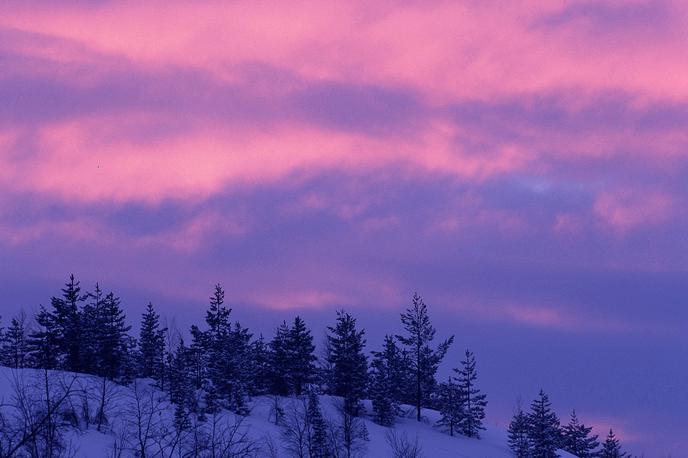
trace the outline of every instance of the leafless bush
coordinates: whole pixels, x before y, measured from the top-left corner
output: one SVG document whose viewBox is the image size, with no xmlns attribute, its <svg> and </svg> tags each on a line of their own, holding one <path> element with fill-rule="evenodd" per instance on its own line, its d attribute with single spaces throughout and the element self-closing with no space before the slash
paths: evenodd
<svg viewBox="0 0 688 458">
<path fill-rule="evenodd" d="M 417 435 L 412 442 L 406 433 L 399 435 L 395 430 L 391 429 L 386 434 L 386 441 L 390 446 L 392 453 L 392 458 L 422 458 L 422 448 L 419 443 Z"/>
</svg>

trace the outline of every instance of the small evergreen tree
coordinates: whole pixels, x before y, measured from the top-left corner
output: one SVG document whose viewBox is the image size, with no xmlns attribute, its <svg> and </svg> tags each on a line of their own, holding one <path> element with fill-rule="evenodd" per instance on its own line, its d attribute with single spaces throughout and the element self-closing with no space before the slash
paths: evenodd
<svg viewBox="0 0 688 458">
<path fill-rule="evenodd" d="M 330 386 L 331 394 L 343 397 L 345 413 L 355 417 L 360 414 L 361 402 L 365 394 L 367 383 L 367 359 L 364 353 L 365 342 L 365 330 L 356 330 L 356 318 L 340 309 L 337 313 L 336 325 L 328 327 L 329 352 L 327 359 L 332 368 L 330 376 Z"/>
<path fill-rule="evenodd" d="M 69 281 L 62 290 L 62 297 L 55 297 L 51 298 L 52 312 L 52 321 L 55 327 L 59 354 L 59 363 L 61 368 L 73 372 L 82 372 L 82 365 L 81 350 L 82 346 L 81 335 L 81 325 L 80 304 L 85 300 L 86 296 L 81 294 L 80 284 L 72 274 L 69 278 Z"/>
<path fill-rule="evenodd" d="M 562 448 L 567 451 L 580 458 L 593 458 L 597 457 L 599 444 L 597 435 L 591 435 L 592 427 L 587 427 L 578 420 L 575 410 L 571 414 L 570 422 L 562 429 Z"/>
<path fill-rule="evenodd" d="M 25 324 L 25 315 L 22 311 L 18 316 L 12 318 L 11 322 L 4 335 L 0 347 L 0 363 L 9 367 L 16 368 L 21 368 L 25 367 L 27 363 L 28 347 Z"/>
<path fill-rule="evenodd" d="M 455 432 L 460 432 L 459 426 L 464 415 L 463 409 L 463 405 L 460 387 L 455 383 L 453 378 L 449 377 L 446 383 L 439 384 L 438 391 L 438 397 L 437 401 L 441 417 L 437 425 L 449 431 L 450 436 L 453 436 Z"/>
<path fill-rule="evenodd" d="M 621 446 L 619 440 L 615 436 L 611 428 L 599 454 L 599 458 L 623 458 L 629 455 L 621 450 Z"/>
<path fill-rule="evenodd" d="M 170 401 L 175 404 L 174 423 L 178 431 L 186 430 L 190 426 L 189 413 L 190 407 L 192 403 L 193 385 L 189 375 L 188 366 L 188 349 L 182 340 L 177 347 L 172 357 L 169 378 Z"/>
<path fill-rule="evenodd" d="M 309 426 L 309 430 L 308 449 L 310 458 L 327 458 L 329 455 L 327 435 L 327 425 L 324 419 L 320 408 L 318 395 L 316 391 L 312 389 L 308 391 L 307 422 Z"/>
<path fill-rule="evenodd" d="M 42 306 L 35 318 L 37 328 L 30 336 L 28 340 L 28 349 L 32 366 L 37 368 L 50 369 L 57 369 L 59 362 L 59 355 L 60 349 L 59 338 L 59 331 L 53 315 Z"/>
<path fill-rule="evenodd" d="M 297 316 L 286 337 L 286 350 L 288 362 L 289 379 L 291 386 L 291 390 L 295 395 L 300 396 L 305 386 L 313 381 L 315 374 L 315 364 L 316 358 L 314 354 L 315 347 L 311 333 L 301 318 Z"/>
<path fill-rule="evenodd" d="M 270 392 L 271 371 L 270 352 L 268 347 L 262 334 L 255 340 L 251 344 L 251 353 L 252 371 L 253 375 L 250 390 L 251 395 L 264 395 Z"/>
<path fill-rule="evenodd" d="M 421 409 L 433 391 L 436 383 L 435 374 L 440 363 L 453 341 L 453 336 L 443 342 L 434 351 L 430 346 L 435 336 L 435 330 L 430 321 L 427 311 L 427 307 L 419 295 L 414 293 L 411 306 L 400 318 L 407 334 L 403 336 L 397 336 L 398 340 L 406 347 L 410 359 L 414 393 L 412 397 L 417 411 L 417 421 L 421 421 Z"/>
<path fill-rule="evenodd" d="M 479 437 L 479 431 L 485 429 L 482 422 L 485 417 L 485 408 L 487 404 L 486 395 L 480 392 L 476 385 L 477 374 L 476 367 L 476 362 L 474 354 L 468 350 L 465 351 L 465 359 L 461 361 L 462 368 L 453 370 L 459 375 L 456 378 L 461 400 L 461 415 L 459 420 L 458 429 L 461 434 L 470 437 Z"/>
<path fill-rule="evenodd" d="M 540 390 L 538 397 L 531 405 L 531 409 L 528 418 L 528 435 L 533 458 L 557 458 L 556 452 L 560 444 L 560 423 L 558 417 L 551 409 L 551 404 L 547 395 L 543 390 Z"/>
<path fill-rule="evenodd" d="M 372 401 L 375 422 L 385 426 L 391 426 L 399 412 L 399 392 L 403 379 L 403 373 L 400 366 L 400 353 L 392 336 L 386 335 L 384 343 L 383 350 L 379 352 L 372 351 L 373 359 L 371 363 L 370 385 L 369 390 Z"/>
<path fill-rule="evenodd" d="M 151 378 L 158 381 L 163 377 L 165 344 L 164 339 L 166 328 L 160 328 L 160 317 L 155 311 L 153 305 L 149 302 L 146 307 L 146 311 L 142 315 L 140 331 L 138 343 L 138 360 L 137 367 L 139 376 L 145 378 Z"/>
<path fill-rule="evenodd" d="M 97 340 L 98 348 L 98 368 L 97 375 L 113 380 L 122 376 L 125 371 L 125 363 L 128 358 L 129 344 L 128 331 L 132 328 L 126 324 L 126 317 L 120 305 L 121 303 L 120 299 L 111 292 L 106 295 L 98 318 L 100 333 Z"/>
<path fill-rule="evenodd" d="M 530 458 L 531 454 L 529 436 L 529 425 L 528 416 L 523 411 L 519 405 L 508 427 L 508 446 L 517 458 Z"/>
</svg>

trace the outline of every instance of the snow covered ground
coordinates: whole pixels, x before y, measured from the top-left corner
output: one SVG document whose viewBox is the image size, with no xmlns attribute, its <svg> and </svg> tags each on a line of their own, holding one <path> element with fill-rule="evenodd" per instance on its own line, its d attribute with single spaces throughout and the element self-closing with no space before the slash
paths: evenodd
<svg viewBox="0 0 688 458">
<path fill-rule="evenodd" d="M 124 445 L 121 458 L 137 456 L 134 452 L 139 443 L 141 421 L 160 437 L 165 436 L 167 441 L 174 436 L 172 424 L 174 406 L 167 402 L 167 396 L 141 379 L 129 387 L 111 384 L 103 385 L 102 380 L 91 376 L 62 373 L 49 373 L 50 391 L 54 399 L 59 399 L 66 386 L 71 386 L 71 393 L 60 407 L 60 422 L 71 424 L 65 430 L 62 440 L 73 452 L 73 456 L 81 458 L 111 457 L 117 445 Z M 459 436 L 452 437 L 433 426 L 439 415 L 435 410 L 423 410 L 424 422 L 416 422 L 411 407 L 403 406 L 410 416 L 399 419 L 392 429 L 398 437 L 405 437 L 411 441 L 418 440 L 424 458 L 464 457 L 469 458 L 513 457 L 507 446 L 505 431 L 493 429 L 484 431 L 480 440 Z M 234 431 L 237 436 L 244 435 L 256 448 L 255 457 L 289 456 L 285 450 L 286 443 L 282 436 L 282 429 L 272 421 L 275 397 L 259 397 L 252 400 L 250 413 Z M 45 389 L 45 373 L 30 369 L 16 370 L 0 367 L 0 410 L 9 420 L 21 417 L 16 409 L 19 385 L 26 386 L 25 395 L 39 412 Z M 393 457 L 387 438 L 390 429 L 376 424 L 366 417 L 364 421 L 368 432 L 368 441 L 363 442 L 362 457 Z M 324 417 L 336 421 L 338 399 L 321 395 L 320 402 Z M 97 429 L 98 408 L 106 398 L 105 416 L 100 433 Z M 159 444 L 152 433 L 147 445 L 153 451 L 160 450 Z M 277 400 L 287 412 L 295 401 L 289 398 Z M 224 419 L 235 425 L 235 416 L 227 413 Z M 181 440 L 188 446 L 191 439 L 186 437 Z M 371 411 L 370 403 L 366 403 L 366 410 Z M 573 456 L 562 452 L 561 457 Z M 75 412 L 71 416 L 64 412 Z"/>
</svg>

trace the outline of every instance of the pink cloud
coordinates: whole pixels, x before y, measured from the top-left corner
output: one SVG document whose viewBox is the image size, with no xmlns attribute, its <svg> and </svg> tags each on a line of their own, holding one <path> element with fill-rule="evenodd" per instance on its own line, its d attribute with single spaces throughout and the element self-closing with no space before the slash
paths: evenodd
<svg viewBox="0 0 688 458">
<path fill-rule="evenodd" d="M 596 216 L 605 224 L 617 231 L 622 233 L 638 227 L 660 225 L 672 217 L 673 209 L 673 201 L 671 196 L 660 191 L 636 189 L 637 190 L 625 189 L 599 193 L 594 203 L 593 210 Z"/>
</svg>

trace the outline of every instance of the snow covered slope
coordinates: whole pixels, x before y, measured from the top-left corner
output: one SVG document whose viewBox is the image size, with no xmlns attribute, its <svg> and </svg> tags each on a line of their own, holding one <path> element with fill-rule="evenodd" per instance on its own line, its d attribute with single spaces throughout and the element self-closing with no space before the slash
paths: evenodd
<svg viewBox="0 0 688 458">
<path fill-rule="evenodd" d="M 103 383 L 101 379 L 89 376 L 55 372 L 47 373 L 30 369 L 16 370 L 0 367 L 0 411 L 9 422 L 23 422 L 23 416 L 17 408 L 19 403 L 32 408 L 39 414 L 44 411 L 45 389 L 47 380 L 51 399 L 59 401 L 69 386 L 70 390 L 55 416 L 64 426 L 61 441 L 76 457 L 85 458 L 118 456 L 114 452 L 121 447 L 121 458 L 138 456 L 134 452 L 141 444 L 141 430 L 147 431 L 150 435 L 145 445 L 151 451 L 147 456 L 177 456 L 174 447 L 189 447 L 193 439 L 189 434 L 175 444 L 173 422 L 175 406 L 169 403 L 165 394 L 154 388 L 146 381 L 140 380 L 128 387 Z M 506 445 L 506 432 L 492 429 L 484 432 L 480 440 L 463 437 L 451 437 L 432 426 L 439 416 L 436 411 L 424 410 L 424 422 L 416 422 L 414 418 L 399 418 L 393 430 L 397 436 L 418 441 L 424 458 L 464 457 L 469 458 L 490 458 L 513 457 Z M 286 398 L 258 397 L 251 401 L 251 413 L 243 419 L 226 412 L 218 423 L 225 436 L 233 432 L 237 440 L 237 446 L 250 445 L 257 457 L 289 456 L 285 450 L 287 444 L 282 435 L 282 429 L 273 423 L 273 407 L 277 401 L 287 413 L 297 400 Z M 368 441 L 363 442 L 362 456 L 375 457 L 393 457 L 387 438 L 390 429 L 376 424 L 366 418 L 364 422 L 368 432 Z M 320 402 L 324 417 L 336 421 L 338 399 L 321 395 Z M 99 419 L 99 407 L 105 399 L 105 415 Z M 572 457 L 562 451 L 561 457 Z M 370 412 L 370 402 L 365 406 Z M 154 455 L 162 450 L 165 454 Z"/>
</svg>

